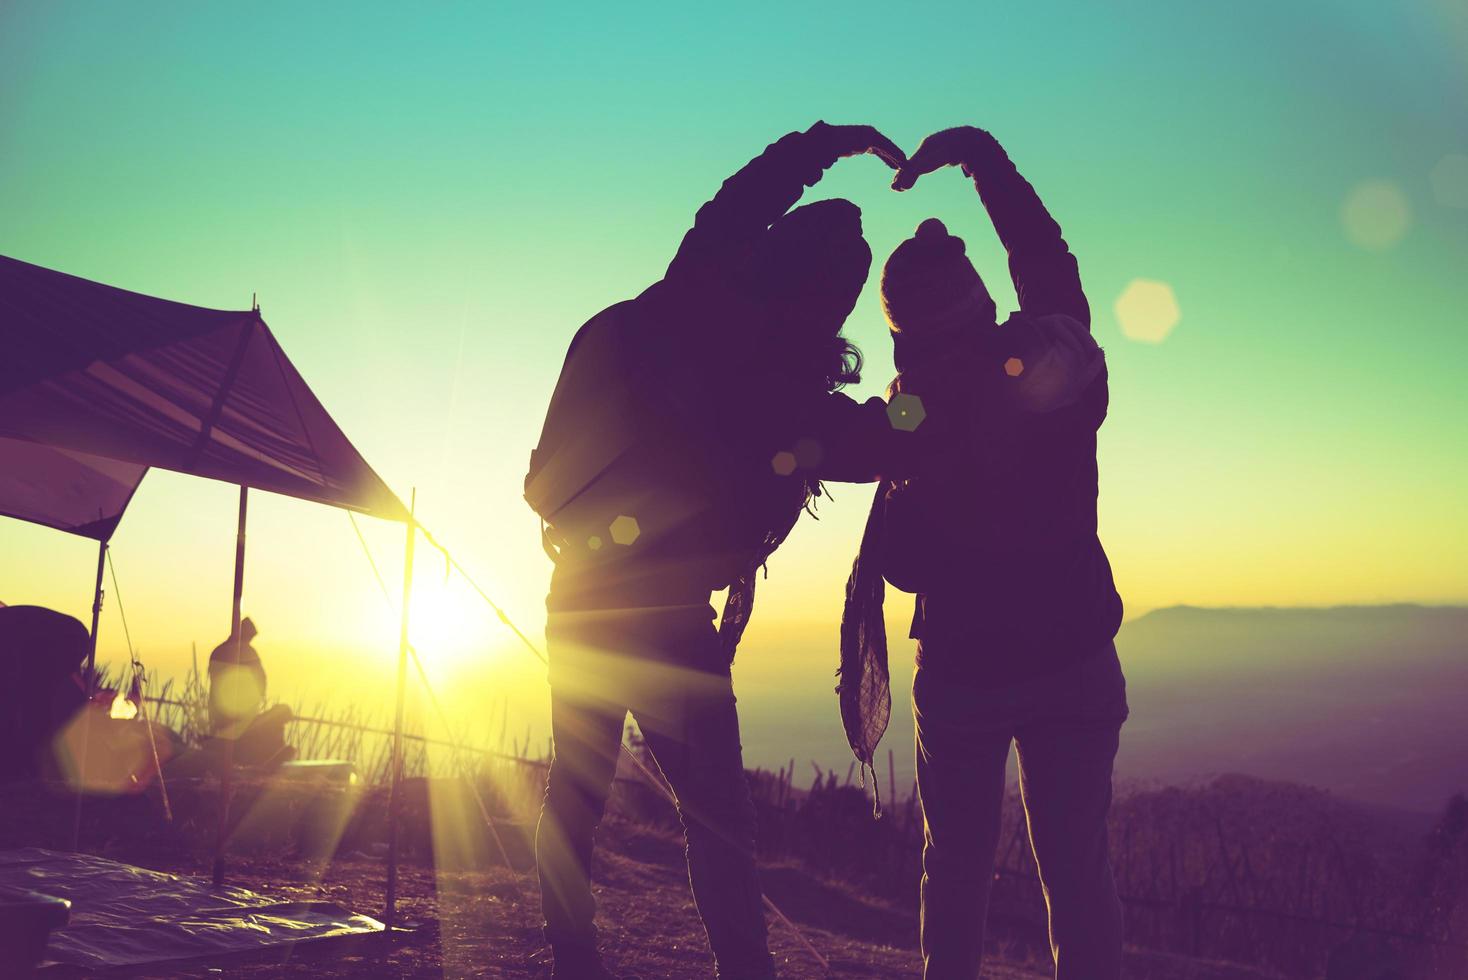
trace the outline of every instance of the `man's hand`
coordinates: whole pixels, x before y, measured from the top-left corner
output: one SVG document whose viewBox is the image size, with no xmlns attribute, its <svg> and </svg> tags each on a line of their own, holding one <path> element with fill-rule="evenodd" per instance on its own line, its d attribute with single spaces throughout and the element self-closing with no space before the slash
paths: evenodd
<svg viewBox="0 0 1468 980">
<path fill-rule="evenodd" d="M 838 158 L 850 157 L 869 153 L 875 155 L 894 170 L 900 171 L 909 164 L 905 153 L 892 141 L 874 127 L 866 125 L 842 125 L 832 126 L 818 120 L 809 131 L 826 139 Z"/>
<path fill-rule="evenodd" d="M 892 183 L 893 190 L 903 191 L 912 187 L 921 176 L 946 166 L 962 165 L 987 143 L 993 142 L 993 138 L 985 131 L 976 127 L 965 126 L 952 128 L 935 133 L 925 138 L 915 153 L 898 171 Z"/>
</svg>

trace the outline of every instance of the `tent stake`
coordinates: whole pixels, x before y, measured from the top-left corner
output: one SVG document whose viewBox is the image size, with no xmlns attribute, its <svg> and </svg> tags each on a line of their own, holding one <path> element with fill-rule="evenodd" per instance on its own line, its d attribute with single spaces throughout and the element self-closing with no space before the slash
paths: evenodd
<svg viewBox="0 0 1468 980">
<path fill-rule="evenodd" d="M 220 808 L 211 881 L 216 888 L 223 885 L 225 873 L 224 853 L 228 832 L 228 823 L 233 777 L 235 740 L 225 736 L 223 748 L 224 759 L 221 773 Z M 241 607 L 246 539 L 246 526 L 248 491 L 246 486 L 240 485 L 233 591 L 231 635 L 234 639 L 234 661 L 238 665 L 241 655 Z"/>
<path fill-rule="evenodd" d="M 396 709 L 391 756 L 389 815 L 388 867 L 386 888 L 385 933 L 390 941 L 395 927 L 398 868 L 398 854 L 403 758 L 402 748 L 409 644 L 409 619 L 416 534 L 416 488 L 412 489 L 406 534 L 403 594 L 400 615 L 400 627 L 396 698 Z"/>
<path fill-rule="evenodd" d="M 91 626 L 84 681 L 84 692 L 86 697 L 82 722 L 82 741 L 80 757 L 76 778 L 76 795 L 71 850 L 75 853 L 79 847 L 83 800 L 86 786 L 87 768 L 90 738 L 92 704 L 96 691 L 96 678 L 95 667 L 98 631 L 103 600 L 103 576 L 108 547 L 106 540 L 99 542 L 97 572 L 94 589 Z"/>
</svg>

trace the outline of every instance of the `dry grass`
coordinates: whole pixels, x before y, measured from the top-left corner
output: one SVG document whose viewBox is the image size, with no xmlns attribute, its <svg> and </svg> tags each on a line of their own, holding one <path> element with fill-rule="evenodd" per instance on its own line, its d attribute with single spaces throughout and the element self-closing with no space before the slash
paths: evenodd
<svg viewBox="0 0 1468 980">
<path fill-rule="evenodd" d="M 1126 901 L 1129 942 L 1154 950 L 1258 964 L 1295 977 L 1320 976 L 1331 950 L 1352 938 L 1397 950 L 1433 976 L 1468 976 L 1468 802 L 1454 801 L 1428 840 L 1314 789 L 1227 776 L 1207 785 L 1136 790 L 1120 795 L 1113 810 L 1112 846 L 1119 887 Z M 759 814 L 761 860 L 773 868 L 771 882 L 834 882 L 889 909 L 910 909 L 920 874 L 921 813 L 912 794 L 886 801 L 886 814 L 874 821 L 868 795 L 846 775 L 817 770 L 810 785 L 798 784 L 795 760 L 779 772 L 755 771 L 749 775 Z M 500 829 L 530 826 L 538 808 L 546 759 L 530 756 L 530 738 L 509 738 L 503 711 L 484 723 L 481 739 L 452 747 L 412 731 L 405 768 L 418 786 L 406 803 L 418 858 L 477 872 L 502 859 L 489 841 Z M 1040 960 L 1048 956 L 1044 912 L 1017 798 L 1006 802 L 990 926 L 996 943 L 1012 956 Z M 387 780 L 390 745 L 384 720 L 318 703 L 287 731 L 301 758 L 342 758 L 354 763 L 370 789 Z M 628 767 L 610 806 L 615 819 L 672 838 L 679 825 L 665 798 Z M 196 745 L 205 730 L 206 693 L 196 671 L 181 681 L 161 683 L 157 719 Z M 872 913 L 844 904 L 838 919 L 865 918 L 862 935 L 899 947 L 915 942 L 915 916 Z M 341 852 L 368 851 L 382 835 L 381 820 L 355 820 L 341 836 Z M 462 841 L 454 858 L 432 842 L 447 826 Z M 822 908 L 835 908 L 827 898 L 809 902 L 819 923 Z M 645 752 L 633 729 L 628 738 L 633 752 Z"/>
</svg>

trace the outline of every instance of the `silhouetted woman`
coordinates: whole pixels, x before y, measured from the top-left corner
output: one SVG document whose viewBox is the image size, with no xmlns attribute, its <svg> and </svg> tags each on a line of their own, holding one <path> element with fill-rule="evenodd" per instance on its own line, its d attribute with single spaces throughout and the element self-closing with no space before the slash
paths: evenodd
<svg viewBox="0 0 1468 980">
<path fill-rule="evenodd" d="M 1107 829 L 1113 761 L 1127 712 L 1125 685 L 1114 642 L 1123 609 L 1097 529 L 1097 432 L 1106 415 L 1110 394 L 1103 355 L 1090 334 L 1090 312 L 1074 256 L 1040 198 L 990 133 L 963 126 L 929 136 L 893 182 L 898 190 L 942 166 L 957 165 L 972 178 L 1005 250 L 1021 310 L 999 323 L 995 304 L 960 240 L 931 218 L 895 250 L 883 269 L 882 292 L 899 370 L 894 399 L 915 399 L 954 427 L 955 456 L 917 479 L 899 482 L 877 497 L 851 581 L 843 630 L 842 704 L 854 748 L 865 758 L 886 720 L 886 671 L 881 618 L 881 577 L 918 596 L 911 634 L 918 642 L 912 701 L 915 718 L 917 782 L 925 819 L 920 940 L 926 978 L 978 978 L 1010 745 L 1016 745 L 1028 829 L 1048 907 L 1051 945 L 1058 979 L 1113 980 L 1120 974 L 1121 912 L 1109 864 Z"/>
</svg>

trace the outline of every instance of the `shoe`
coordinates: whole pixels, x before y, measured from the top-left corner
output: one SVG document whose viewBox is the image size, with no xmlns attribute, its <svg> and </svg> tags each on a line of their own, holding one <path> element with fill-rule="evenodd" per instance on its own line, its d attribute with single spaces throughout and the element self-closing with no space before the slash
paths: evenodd
<svg viewBox="0 0 1468 980">
<path fill-rule="evenodd" d="M 596 948 L 576 947 L 553 948 L 554 964 L 551 980 L 636 980 L 636 977 L 619 977 L 606 969 Z"/>
</svg>

